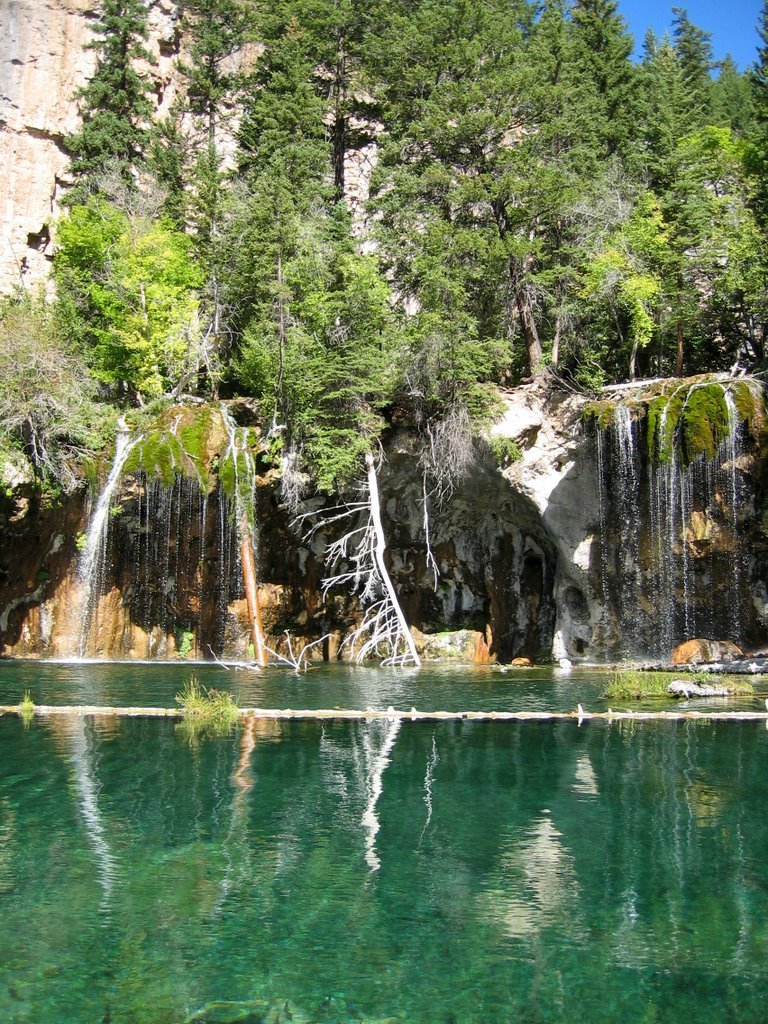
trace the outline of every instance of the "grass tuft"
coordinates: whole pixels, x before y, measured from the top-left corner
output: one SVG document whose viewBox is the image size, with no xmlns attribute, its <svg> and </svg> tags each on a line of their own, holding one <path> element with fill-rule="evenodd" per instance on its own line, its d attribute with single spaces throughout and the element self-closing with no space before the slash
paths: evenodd
<svg viewBox="0 0 768 1024">
<path fill-rule="evenodd" d="M 605 699 L 619 700 L 664 699 L 675 699 L 667 692 L 667 688 L 675 676 L 669 672 L 658 672 L 627 669 L 614 671 L 607 687 L 601 696 Z M 684 676 L 687 681 L 703 686 L 719 686 L 728 687 L 733 695 L 751 695 L 755 692 L 752 684 L 741 677 L 707 673 L 695 673 L 685 672 Z"/>
<path fill-rule="evenodd" d="M 185 719 L 194 720 L 199 723 L 228 727 L 233 725 L 238 721 L 239 715 L 237 700 L 230 692 L 203 688 L 194 676 L 186 681 L 181 692 L 176 694 L 176 701 L 182 709 Z"/>
<path fill-rule="evenodd" d="M 18 713 L 21 719 L 28 725 L 35 713 L 35 705 L 31 698 L 30 692 L 28 689 L 24 694 L 22 701 L 18 704 Z"/>
</svg>

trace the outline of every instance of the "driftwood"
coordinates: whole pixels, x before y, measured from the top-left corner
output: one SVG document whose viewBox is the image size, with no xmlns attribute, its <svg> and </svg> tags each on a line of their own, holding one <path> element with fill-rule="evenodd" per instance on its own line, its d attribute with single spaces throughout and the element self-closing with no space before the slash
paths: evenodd
<svg viewBox="0 0 768 1024">
<path fill-rule="evenodd" d="M 690 681 L 679 679 L 671 681 L 667 688 L 668 693 L 673 696 L 679 698 L 702 697 L 725 697 L 733 695 L 733 688 L 725 686 L 718 687 L 712 686 L 702 686 Z"/>
<path fill-rule="evenodd" d="M 253 548 L 250 537 L 247 521 L 241 521 L 240 526 L 241 547 L 240 548 L 248 614 L 254 645 L 254 659 L 256 664 L 261 667 L 266 666 L 267 660 L 263 636 L 263 631 Z"/>
</svg>

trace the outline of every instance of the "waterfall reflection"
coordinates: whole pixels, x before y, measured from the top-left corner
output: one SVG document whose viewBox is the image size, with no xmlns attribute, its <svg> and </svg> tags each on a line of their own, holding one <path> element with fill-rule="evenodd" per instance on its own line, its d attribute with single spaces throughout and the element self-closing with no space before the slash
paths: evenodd
<svg viewBox="0 0 768 1024">
<path fill-rule="evenodd" d="M 105 912 L 110 910 L 113 889 L 117 876 L 118 863 L 110 848 L 107 829 L 99 804 L 100 785 L 97 773 L 97 757 L 93 746 L 98 747 L 98 737 L 92 745 L 89 735 L 92 729 L 98 729 L 98 723 L 90 726 L 82 716 L 67 720 L 62 731 L 68 733 L 75 782 L 79 799 L 79 808 L 85 828 L 88 842 L 93 852 L 98 880 L 102 890 L 101 910 Z M 114 728 L 114 720 L 108 720 L 108 727 Z"/>
</svg>

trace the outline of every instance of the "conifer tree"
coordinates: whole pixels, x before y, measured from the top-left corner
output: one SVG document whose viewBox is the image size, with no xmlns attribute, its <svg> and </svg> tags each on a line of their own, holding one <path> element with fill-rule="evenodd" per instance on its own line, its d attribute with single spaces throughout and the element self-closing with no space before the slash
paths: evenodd
<svg viewBox="0 0 768 1024">
<path fill-rule="evenodd" d="M 189 62 L 180 62 L 179 69 L 186 80 L 187 100 L 190 112 L 201 121 L 209 144 L 214 145 L 225 102 L 233 93 L 239 84 L 239 76 L 229 65 L 230 58 L 244 43 L 251 21 L 250 10 L 243 0 L 182 0 L 183 26 L 190 38 Z"/>
<path fill-rule="evenodd" d="M 746 137 L 750 130 L 753 113 L 751 91 L 749 77 L 741 74 L 731 55 L 727 54 L 725 58 L 718 63 L 719 74 L 712 86 L 711 99 L 711 108 L 712 122 L 729 128 L 742 137 Z"/>
<path fill-rule="evenodd" d="M 80 131 L 66 138 L 65 145 L 71 156 L 71 170 L 79 183 L 69 194 L 70 204 L 79 201 L 95 188 L 97 176 L 108 167 L 119 174 L 129 184 L 133 184 L 137 164 L 146 147 L 148 124 L 152 111 L 152 105 L 149 98 L 150 86 L 146 77 L 136 66 L 137 61 L 151 61 L 151 56 L 142 42 L 146 39 L 147 6 L 145 0 L 101 0 L 98 19 L 93 26 L 93 31 L 98 38 L 87 45 L 98 53 L 95 73 L 92 78 L 77 94 L 82 102 L 82 125 Z"/>
<path fill-rule="evenodd" d="M 608 156 L 615 154 L 626 155 L 633 135 L 634 112 L 633 93 L 633 70 L 630 59 L 633 43 L 625 21 L 619 14 L 617 0 L 576 0 L 572 8 L 573 34 L 576 61 L 581 70 L 580 96 L 584 122 L 590 125 L 596 151 Z"/>
<path fill-rule="evenodd" d="M 751 135 L 752 146 L 749 155 L 749 164 L 754 180 L 754 194 L 753 205 L 759 221 L 764 231 L 768 234 L 768 0 L 764 1 L 757 29 L 760 41 L 757 58 L 749 73 L 754 117 L 754 123 Z"/>
<path fill-rule="evenodd" d="M 711 110 L 712 94 L 712 81 L 710 73 L 714 65 L 714 60 L 711 42 L 711 33 L 706 32 L 691 22 L 685 9 L 673 7 L 673 39 L 688 97 L 690 116 L 689 127 L 698 127 L 708 123 Z"/>
</svg>

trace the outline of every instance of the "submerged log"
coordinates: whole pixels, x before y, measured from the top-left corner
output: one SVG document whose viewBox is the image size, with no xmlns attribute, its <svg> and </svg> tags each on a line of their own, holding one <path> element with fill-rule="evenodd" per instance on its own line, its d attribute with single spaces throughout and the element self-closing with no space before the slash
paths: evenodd
<svg viewBox="0 0 768 1024">
<path fill-rule="evenodd" d="M 620 721 L 624 720 L 665 722 L 691 720 L 708 721 L 768 721 L 768 711 L 637 711 L 609 709 L 605 711 L 589 712 L 579 705 L 578 710 L 559 712 L 537 711 L 420 711 L 415 708 L 405 711 L 392 708 L 383 709 L 271 709 L 252 707 L 238 708 L 239 718 L 274 719 L 424 721 L 455 720 L 480 721 L 542 721 L 571 720 L 580 723 L 591 720 Z M 90 705 L 56 706 L 35 705 L 29 717 L 41 716 L 160 717 L 184 719 L 184 711 L 177 708 L 94 706 Z M 0 715 L 19 715 L 19 705 L 0 706 Z"/>
</svg>

